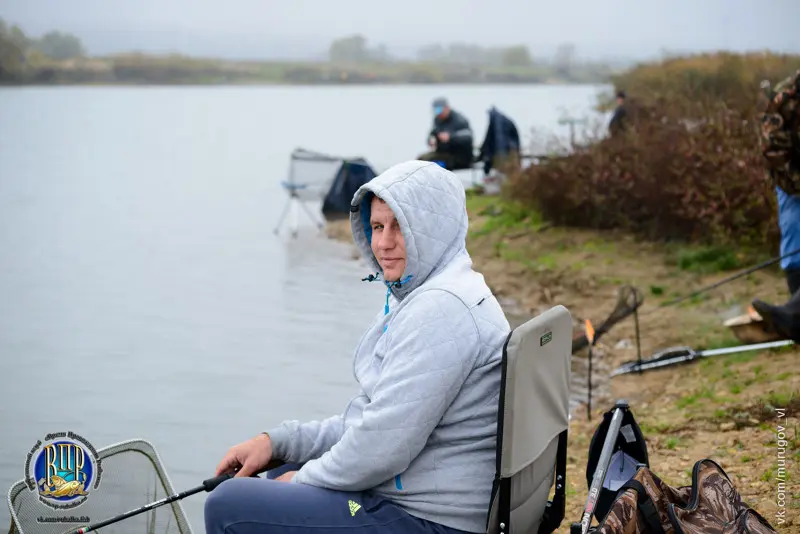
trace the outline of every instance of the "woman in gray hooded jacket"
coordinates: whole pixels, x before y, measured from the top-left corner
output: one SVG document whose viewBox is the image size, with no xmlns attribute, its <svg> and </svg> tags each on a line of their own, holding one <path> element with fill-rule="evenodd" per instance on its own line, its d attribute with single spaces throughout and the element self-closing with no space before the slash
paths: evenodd
<svg viewBox="0 0 800 534">
<path fill-rule="evenodd" d="M 464 188 L 456 176 L 433 162 L 411 161 L 394 166 L 361 187 L 352 200 L 351 223 L 355 243 L 376 272 L 366 279 L 382 281 L 387 286 L 386 301 L 355 349 L 354 374 L 360 390 L 343 412 L 321 421 L 288 421 L 230 449 L 217 467 L 216 474 L 239 471 L 211 493 L 205 505 L 206 534 L 238 534 L 306 531 L 322 534 L 353 527 L 364 533 L 381 532 L 425 533 L 485 532 L 495 468 L 497 421 L 503 345 L 511 329 L 500 306 L 480 274 L 474 270 L 466 246 L 468 222 Z M 251 477 L 274 459 L 285 461 L 292 470 L 271 474 L 267 480 Z"/>
</svg>

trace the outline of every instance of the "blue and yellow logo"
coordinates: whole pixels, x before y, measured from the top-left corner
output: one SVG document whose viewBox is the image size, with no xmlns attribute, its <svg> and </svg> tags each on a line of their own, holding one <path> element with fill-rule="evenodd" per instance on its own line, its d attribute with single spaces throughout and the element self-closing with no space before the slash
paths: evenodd
<svg viewBox="0 0 800 534">
<path fill-rule="evenodd" d="M 99 486 L 102 470 L 96 450 L 86 439 L 72 432 L 60 432 L 47 435 L 44 440 L 37 441 L 28 455 L 26 465 L 26 482 L 30 490 L 38 492 L 40 502 L 54 509 L 72 509 L 84 503 L 88 497 L 90 491 L 95 489 Z"/>
</svg>

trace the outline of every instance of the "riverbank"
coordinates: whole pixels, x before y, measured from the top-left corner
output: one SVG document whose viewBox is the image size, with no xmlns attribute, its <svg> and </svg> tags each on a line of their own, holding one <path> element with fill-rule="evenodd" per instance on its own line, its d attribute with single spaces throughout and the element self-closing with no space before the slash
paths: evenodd
<svg viewBox="0 0 800 534">
<path fill-rule="evenodd" d="M 379 63 L 334 64 L 329 62 L 237 61 L 169 55 L 123 54 L 106 57 L 88 57 L 65 60 L 55 60 L 39 56 L 35 60 L 8 67 L 0 75 L 0 83 L 7 85 L 227 85 L 242 84 L 333 85 L 452 84 L 573 84 L 606 83 L 616 71 L 605 65 L 583 65 L 564 73 L 545 63 L 525 67 L 479 66 L 400 61 Z"/>
<path fill-rule="evenodd" d="M 607 374 L 620 363 L 636 358 L 634 321 L 628 317 L 600 340 L 593 361 L 593 414 L 589 422 L 583 405 L 576 410 L 572 419 L 568 460 L 567 517 L 559 532 L 568 532 L 569 522 L 578 520 L 588 492 L 585 471 L 589 442 L 602 413 L 611 407 L 615 398 L 627 398 L 647 440 L 652 469 L 671 485 L 690 485 L 693 463 L 707 457 L 715 460 L 724 468 L 745 500 L 764 516 L 778 532 L 800 532 L 800 491 L 795 468 L 800 459 L 800 418 L 800 373 L 796 373 L 798 349 L 746 353 L 714 357 L 689 365 L 671 367 L 638 375 L 623 375 L 610 381 Z M 743 311 L 754 297 L 781 303 L 788 297 L 784 278 L 779 270 L 763 270 L 722 286 L 684 304 L 654 311 L 657 305 L 730 275 L 751 260 L 734 251 L 661 245 L 639 240 L 622 232 L 603 232 L 552 227 L 528 212 L 520 212 L 494 197 L 468 196 L 470 231 L 467 245 L 477 269 L 511 312 L 531 316 L 558 303 L 567 306 L 578 326 L 588 317 L 596 326 L 612 312 L 618 287 L 629 283 L 644 293 L 645 301 L 640 313 L 641 348 L 643 359 L 660 349 L 683 344 L 699 349 L 740 344 L 722 323 L 724 315 L 738 305 Z M 785 522 L 781 525 L 778 514 L 779 426 L 785 428 Z M 351 242 L 348 223 L 335 221 L 326 228 L 330 238 Z M 585 358 L 584 350 L 575 359 Z"/>
</svg>

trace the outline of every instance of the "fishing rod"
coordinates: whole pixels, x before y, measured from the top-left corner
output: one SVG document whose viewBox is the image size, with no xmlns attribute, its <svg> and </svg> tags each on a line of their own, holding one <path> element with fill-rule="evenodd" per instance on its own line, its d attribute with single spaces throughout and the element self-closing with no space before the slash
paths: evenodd
<svg viewBox="0 0 800 534">
<path fill-rule="evenodd" d="M 616 443 L 622 422 L 624 413 L 629 407 L 628 402 L 619 399 L 616 403 L 613 415 L 604 442 L 599 460 L 593 476 L 583 514 L 580 523 L 572 523 L 570 529 L 570 534 L 588 534 L 591 519 L 596 507 L 598 497 L 607 471 L 610 464 L 614 447 Z"/>
<path fill-rule="evenodd" d="M 793 255 L 800 253 L 800 247 L 798 249 L 765 261 L 740 272 L 725 278 L 708 286 L 704 287 L 685 296 L 669 301 L 663 302 L 658 306 L 642 313 L 643 315 L 689 300 L 701 294 L 742 277 L 753 273 L 758 270 L 763 269 Z"/>
<path fill-rule="evenodd" d="M 639 317 L 685 301 L 730 282 L 771 265 L 793 255 L 800 253 L 800 248 L 768 260 L 693 292 L 688 295 L 669 301 L 664 302 L 657 306 L 640 312 L 644 299 L 639 290 L 631 286 L 624 286 L 620 288 L 616 305 L 609 316 L 595 330 L 595 341 L 610 330 L 617 323 L 633 313 L 636 325 L 637 353 L 640 349 Z M 572 355 L 590 345 L 586 335 L 582 334 L 572 340 Z M 641 356 L 639 352 L 639 361 L 641 361 Z"/>
<path fill-rule="evenodd" d="M 185 498 L 203 491 L 210 492 L 212 491 L 223 482 L 234 477 L 236 473 L 226 473 L 203 481 L 201 485 L 147 504 L 135 509 L 94 524 L 79 528 L 70 530 L 67 534 L 85 534 L 140 514 Z M 266 467 L 254 474 L 254 476 L 279 466 L 283 465 L 283 461 L 273 460 L 268 463 Z"/>
<path fill-rule="evenodd" d="M 794 344 L 793 340 L 780 340 L 776 341 L 697 351 L 689 347 L 672 347 L 655 353 L 651 359 L 642 361 L 634 361 L 626 362 L 610 373 L 610 377 L 636 372 L 639 372 L 681 363 L 690 363 L 700 358 L 721 355 L 783 347 Z"/>
</svg>

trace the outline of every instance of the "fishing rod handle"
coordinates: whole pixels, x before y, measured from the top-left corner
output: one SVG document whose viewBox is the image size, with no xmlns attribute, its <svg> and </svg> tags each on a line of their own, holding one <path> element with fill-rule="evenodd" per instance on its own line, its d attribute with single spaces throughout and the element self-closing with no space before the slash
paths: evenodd
<svg viewBox="0 0 800 534">
<path fill-rule="evenodd" d="M 202 484 L 203 489 L 207 492 L 211 492 L 220 484 L 226 480 L 234 477 L 234 473 L 226 473 L 203 481 Z"/>
<path fill-rule="evenodd" d="M 600 487 L 605 478 L 607 469 L 612 457 L 613 448 L 617 441 L 625 409 L 622 407 L 615 407 L 613 414 L 604 442 L 595 472 L 592 481 L 592 486 Z"/>
<path fill-rule="evenodd" d="M 202 488 L 207 492 L 211 492 L 221 483 L 235 476 L 236 472 L 227 473 L 207 479 L 202 482 Z M 257 476 L 260 474 L 284 465 L 284 462 L 280 460 L 270 460 L 265 467 L 255 472 L 252 476 Z"/>
<path fill-rule="evenodd" d="M 612 450 L 617 440 L 624 413 L 628 404 L 624 401 L 619 401 L 616 405 L 613 414 L 597 466 L 596 466 L 589 489 L 589 493 L 584 509 L 583 516 L 579 524 L 581 528 L 581 534 L 586 534 L 590 531 L 591 519 L 596 507 L 597 499 L 603 482 L 605 478 L 612 454 Z"/>
</svg>

